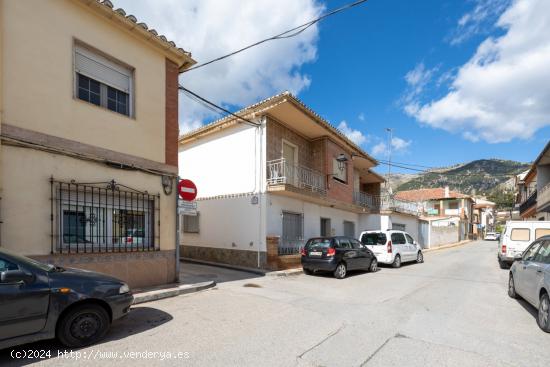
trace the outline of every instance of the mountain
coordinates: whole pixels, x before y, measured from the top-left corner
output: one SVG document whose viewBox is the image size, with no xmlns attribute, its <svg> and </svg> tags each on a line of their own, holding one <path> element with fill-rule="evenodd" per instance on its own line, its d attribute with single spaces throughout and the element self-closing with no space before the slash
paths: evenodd
<svg viewBox="0 0 550 367">
<path fill-rule="evenodd" d="M 411 190 L 413 189 L 443 187 L 448 186 L 453 190 L 468 194 L 487 195 L 497 192 L 508 192 L 514 190 L 513 178 L 516 175 L 530 168 L 530 163 L 525 163 L 507 160 L 493 159 L 482 159 L 449 167 L 434 169 L 426 172 L 418 173 L 412 175 L 400 174 L 397 181 L 397 185 L 391 184 L 395 191 Z"/>
</svg>

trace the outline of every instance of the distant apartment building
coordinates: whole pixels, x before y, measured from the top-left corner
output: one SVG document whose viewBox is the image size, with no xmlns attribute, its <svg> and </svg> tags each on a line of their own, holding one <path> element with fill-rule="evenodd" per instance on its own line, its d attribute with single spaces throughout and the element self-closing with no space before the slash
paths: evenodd
<svg viewBox="0 0 550 367">
<path fill-rule="evenodd" d="M 521 179 L 517 181 L 517 186 L 516 201 L 519 206 L 519 213 L 522 220 L 550 220 L 550 141 L 533 163 L 530 169 Z"/>
<path fill-rule="evenodd" d="M 120 9 L 115 9 L 109 0 L 62 0 L 16 1 L 0 0 L 1 42 L 0 46 L 1 176 L 1 212 L 0 246 L 18 253 L 60 265 L 99 271 L 119 277 L 135 287 L 167 283 L 176 280 L 176 198 L 178 119 L 178 74 L 195 63 L 190 54 Z"/>
<path fill-rule="evenodd" d="M 379 227 L 372 213 L 379 213 L 381 176 L 372 171 L 377 162 L 338 130 L 292 95 L 287 91 L 236 112 L 247 121 L 231 116 L 211 123 L 179 138 L 180 176 L 193 180 L 198 186 L 197 215 L 186 215 L 182 217 L 181 252 L 184 257 L 255 267 L 280 267 L 283 256 L 295 256 L 309 237 L 343 235 L 356 238 L 362 229 Z"/>
</svg>

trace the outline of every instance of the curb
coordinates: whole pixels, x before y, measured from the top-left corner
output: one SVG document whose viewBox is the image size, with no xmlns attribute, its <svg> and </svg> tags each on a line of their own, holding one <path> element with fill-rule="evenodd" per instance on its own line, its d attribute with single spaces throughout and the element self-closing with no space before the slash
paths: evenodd
<svg viewBox="0 0 550 367">
<path fill-rule="evenodd" d="M 211 266 L 223 268 L 232 270 L 236 270 L 255 274 L 259 275 L 264 276 L 268 271 L 260 269 L 245 267 L 240 266 L 214 262 L 183 257 L 180 257 L 180 262 L 185 262 Z"/>
<path fill-rule="evenodd" d="M 422 252 L 425 253 L 452 248 L 464 245 L 468 243 L 473 242 L 472 240 L 465 240 L 459 242 L 434 248 L 428 249 L 422 249 Z"/>
<path fill-rule="evenodd" d="M 275 276 L 273 277 L 283 276 L 298 275 L 303 273 L 302 268 L 298 268 L 275 271 L 261 269 L 251 268 L 233 265 L 202 260 L 195 259 L 183 257 L 180 257 L 180 261 L 185 262 L 218 267 L 233 270 L 241 271 L 251 273 L 262 276 Z"/>
<path fill-rule="evenodd" d="M 192 293 L 200 291 L 211 288 L 217 285 L 215 281 L 209 281 L 205 282 L 188 285 L 182 285 L 175 287 L 142 292 L 134 294 L 134 300 L 133 305 L 154 301 L 166 298 L 174 297 L 180 295 Z"/>
</svg>

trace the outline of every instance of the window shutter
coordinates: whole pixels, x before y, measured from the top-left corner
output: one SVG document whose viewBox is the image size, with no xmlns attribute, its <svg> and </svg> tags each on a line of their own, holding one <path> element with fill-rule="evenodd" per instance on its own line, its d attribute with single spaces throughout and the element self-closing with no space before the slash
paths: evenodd
<svg viewBox="0 0 550 367">
<path fill-rule="evenodd" d="M 95 54 L 80 46 L 76 46 L 75 51 L 75 71 L 80 74 L 81 74 L 122 91 L 126 93 L 130 93 L 131 70 L 128 69 L 109 60 L 101 55 Z"/>
</svg>

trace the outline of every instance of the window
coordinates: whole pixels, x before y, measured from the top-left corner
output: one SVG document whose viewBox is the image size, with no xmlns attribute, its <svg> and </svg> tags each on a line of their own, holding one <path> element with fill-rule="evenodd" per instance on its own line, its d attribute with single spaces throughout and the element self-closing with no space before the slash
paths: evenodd
<svg viewBox="0 0 550 367">
<path fill-rule="evenodd" d="M 414 240 L 409 234 L 405 233 L 405 237 L 406 237 L 408 243 L 413 244 L 414 242 Z"/>
<path fill-rule="evenodd" d="M 330 218 L 321 218 L 320 221 L 320 234 L 322 237 L 326 237 L 331 236 L 331 222 Z"/>
<path fill-rule="evenodd" d="M 393 233 L 392 232 L 391 237 L 392 244 L 406 244 L 406 240 L 404 235 L 401 233 Z"/>
<path fill-rule="evenodd" d="M 355 237 L 355 223 L 350 221 L 343 221 L 344 236 L 351 237 Z"/>
<path fill-rule="evenodd" d="M 340 238 L 339 240 L 338 238 L 339 246 L 337 247 L 347 249 L 351 249 L 352 247 L 348 239 L 344 238 Z"/>
<path fill-rule="evenodd" d="M 513 228 L 511 232 L 510 239 L 510 240 L 515 241 L 529 241 L 530 239 L 530 229 L 526 228 Z"/>
<path fill-rule="evenodd" d="M 345 162 L 338 162 L 337 158 L 333 157 L 333 178 L 338 181 L 343 183 L 347 183 L 347 163 Z"/>
<path fill-rule="evenodd" d="M 286 255 L 298 253 L 300 248 L 304 242 L 303 239 L 303 214 L 288 212 L 282 212 L 282 236 L 281 243 L 278 249 L 279 255 Z"/>
<path fill-rule="evenodd" d="M 392 223 L 392 229 L 397 230 L 404 231 L 406 230 L 406 226 L 405 224 L 397 223 Z"/>
<path fill-rule="evenodd" d="M 362 244 L 358 241 L 354 239 L 351 239 L 350 241 L 353 248 L 354 249 L 361 249 L 363 248 Z"/>
<path fill-rule="evenodd" d="M 450 202 L 449 203 L 449 209 L 458 209 L 459 207 L 459 205 L 457 201 L 452 201 Z"/>
<path fill-rule="evenodd" d="M 535 257 L 534 261 L 546 264 L 550 264 L 550 241 L 546 240 L 548 241 L 543 241 L 541 246 L 540 247 L 538 252 Z"/>
<path fill-rule="evenodd" d="M 186 233 L 199 233 L 199 213 L 196 214 L 198 215 L 183 215 L 183 232 Z"/>
<path fill-rule="evenodd" d="M 75 45 L 74 63 L 75 69 L 75 93 L 76 97 L 82 100 L 93 104 L 127 116 L 131 116 L 131 101 L 133 86 L 133 70 L 122 64 L 80 45 Z"/>
<path fill-rule="evenodd" d="M 387 240 L 387 238 L 385 234 L 381 232 L 378 232 L 374 233 L 364 233 L 361 238 L 361 242 L 365 245 L 385 245 Z"/>
<path fill-rule="evenodd" d="M 550 235 L 550 228 L 536 228 L 535 231 L 535 239 L 538 239 L 544 236 L 549 235 Z"/>
<path fill-rule="evenodd" d="M 109 182 L 92 184 L 80 184 L 73 182 L 56 182 L 52 180 L 51 185 L 52 200 L 56 204 L 52 206 L 52 251 L 56 250 L 62 253 L 83 252 L 118 252 L 156 250 L 159 242 L 159 237 L 158 212 L 159 196 L 142 192 L 120 185 L 113 181 Z"/>
<path fill-rule="evenodd" d="M 533 261 L 539 248 L 541 244 L 540 240 L 539 242 L 537 242 L 533 243 L 533 245 L 527 249 L 523 255 L 523 260 L 528 261 Z"/>
<path fill-rule="evenodd" d="M 19 268 L 17 265 L 7 260 L 0 258 L 0 272 L 8 271 L 13 270 L 18 270 Z"/>
</svg>

